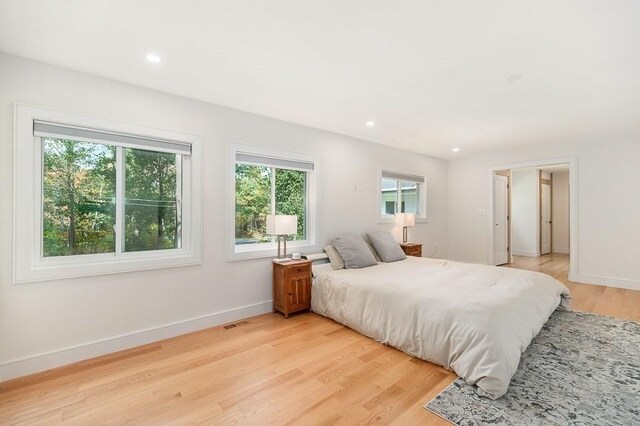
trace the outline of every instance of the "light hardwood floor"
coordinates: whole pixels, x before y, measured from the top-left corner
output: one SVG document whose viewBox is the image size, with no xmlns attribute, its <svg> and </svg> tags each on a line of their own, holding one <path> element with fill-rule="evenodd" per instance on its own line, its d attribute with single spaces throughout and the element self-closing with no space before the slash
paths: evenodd
<svg viewBox="0 0 640 426">
<path fill-rule="evenodd" d="M 0 424 L 188 424 L 353 424 L 368 423 L 408 425 L 421 424 L 449 424 L 423 409 L 423 405 L 455 379 L 455 374 L 377 343 L 330 320 L 311 313 L 304 313 L 285 320 L 280 314 L 269 314 L 248 319 L 246 323 L 230 329 L 217 327 L 101 357 L 0 384 Z M 640 292 L 566 282 L 567 256 L 551 255 L 537 259 L 518 258 L 509 266 L 546 272 L 568 284 L 573 291 L 573 308 L 640 321 Z"/>
<path fill-rule="evenodd" d="M 506 266 L 546 273 L 566 284 L 572 292 L 571 309 L 578 311 L 592 312 L 603 315 L 633 320 L 640 321 L 640 291 L 636 291 L 616 288 L 575 283 L 568 280 L 569 259 L 567 254 L 549 254 L 538 258 L 519 256 L 514 256 L 514 262 Z"/>
</svg>

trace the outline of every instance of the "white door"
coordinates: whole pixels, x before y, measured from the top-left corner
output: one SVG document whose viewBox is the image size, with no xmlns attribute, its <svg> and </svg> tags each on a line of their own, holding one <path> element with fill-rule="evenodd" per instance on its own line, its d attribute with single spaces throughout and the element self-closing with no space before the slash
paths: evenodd
<svg viewBox="0 0 640 426">
<path fill-rule="evenodd" d="M 496 265 L 501 265 L 509 262 L 508 245 L 508 179 L 506 176 L 494 175 L 494 260 Z"/>
<path fill-rule="evenodd" d="M 540 247 L 542 255 L 551 253 L 551 185 L 545 184 L 541 184 L 541 221 L 540 225 L 541 233 L 540 237 L 541 241 Z"/>
</svg>

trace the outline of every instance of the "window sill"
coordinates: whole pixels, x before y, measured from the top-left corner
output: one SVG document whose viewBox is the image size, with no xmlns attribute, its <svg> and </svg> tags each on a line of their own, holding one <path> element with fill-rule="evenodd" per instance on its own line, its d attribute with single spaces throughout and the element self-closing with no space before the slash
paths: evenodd
<svg viewBox="0 0 640 426">
<path fill-rule="evenodd" d="M 270 247 L 261 249 L 257 249 L 242 251 L 235 251 L 229 254 L 227 260 L 229 262 L 257 259 L 269 258 L 273 258 L 277 257 L 277 245 L 276 248 Z M 315 244 L 309 243 L 297 245 L 292 245 L 290 242 L 287 246 L 287 255 L 294 253 L 299 253 L 304 254 L 314 252 L 320 250 Z"/>
<path fill-rule="evenodd" d="M 19 272 L 14 278 L 14 283 L 16 284 L 86 277 L 102 275 L 110 275 L 122 273 L 143 271 L 197 265 L 202 263 L 201 257 L 183 252 L 182 254 L 164 255 L 153 258 L 149 257 L 143 259 L 139 258 L 124 258 L 116 259 L 112 257 L 104 257 L 100 260 L 90 261 L 80 264 L 70 264 L 47 262 Z"/>
<path fill-rule="evenodd" d="M 379 217 L 377 223 L 378 224 L 395 224 L 395 220 L 393 216 L 389 217 Z M 416 220 L 416 224 L 424 224 L 428 223 L 428 221 L 426 217 L 416 217 L 415 222 Z"/>
</svg>

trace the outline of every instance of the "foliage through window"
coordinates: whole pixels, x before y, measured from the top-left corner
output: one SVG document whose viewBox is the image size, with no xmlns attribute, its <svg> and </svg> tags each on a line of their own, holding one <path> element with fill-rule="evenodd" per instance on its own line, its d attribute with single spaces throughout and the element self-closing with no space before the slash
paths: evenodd
<svg viewBox="0 0 640 426">
<path fill-rule="evenodd" d="M 297 216 L 297 233 L 287 236 L 288 247 L 298 249 L 314 247 L 316 243 L 317 205 L 317 166 L 319 162 L 317 157 L 250 146 L 230 144 L 230 196 L 233 201 L 229 206 L 228 251 L 230 260 L 237 260 L 270 256 L 275 254 L 277 246 L 275 236 L 266 233 L 266 216 L 272 214 Z"/>
<path fill-rule="evenodd" d="M 111 253 L 115 251 L 115 194 L 116 190 L 115 173 L 115 148 L 99 144 L 60 139 L 43 138 L 43 253 L 44 257 L 99 253 Z"/>
<path fill-rule="evenodd" d="M 125 252 L 137 251 L 180 248 L 180 238 L 181 212 L 179 208 L 180 184 L 177 171 L 180 167 L 180 156 L 175 154 L 127 148 L 125 152 L 126 165 L 125 174 L 125 201 L 124 240 Z"/>
<path fill-rule="evenodd" d="M 414 213 L 418 216 L 424 217 L 424 208 L 425 178 L 418 176 L 404 175 L 398 173 L 383 171 L 381 177 L 380 212 L 381 216 L 393 215 L 396 213 Z"/>
<path fill-rule="evenodd" d="M 306 215 L 307 172 L 303 171 L 255 164 L 236 163 L 235 170 L 235 245 L 267 243 L 274 241 L 274 237 L 266 233 L 266 215 L 271 214 L 296 215 L 298 219 L 297 235 L 288 236 L 288 240 L 306 240 Z"/>
<path fill-rule="evenodd" d="M 48 137 L 43 137 L 43 243 L 43 257 L 142 251 L 180 248 L 181 211 L 179 205 L 181 186 L 179 175 L 181 155 L 177 154 L 112 146 L 107 144 Z M 124 197 L 117 197 L 117 184 L 119 169 L 122 174 Z M 117 223 L 117 210 L 123 209 L 124 223 Z M 119 231 L 123 235 L 122 248 L 117 247 L 117 235 Z"/>
</svg>

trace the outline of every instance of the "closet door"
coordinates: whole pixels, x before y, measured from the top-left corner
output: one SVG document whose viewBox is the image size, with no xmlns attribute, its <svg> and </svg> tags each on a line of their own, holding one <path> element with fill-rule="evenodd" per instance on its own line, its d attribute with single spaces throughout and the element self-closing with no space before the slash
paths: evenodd
<svg viewBox="0 0 640 426">
<path fill-rule="evenodd" d="M 509 245 L 508 238 L 508 179 L 506 176 L 494 175 L 494 259 L 496 265 L 501 265 L 509 262 L 508 245 Z"/>
<path fill-rule="evenodd" d="M 551 228 L 552 224 L 551 215 L 551 185 L 544 183 L 541 184 L 540 213 L 540 250 L 542 255 L 551 253 Z"/>
</svg>

